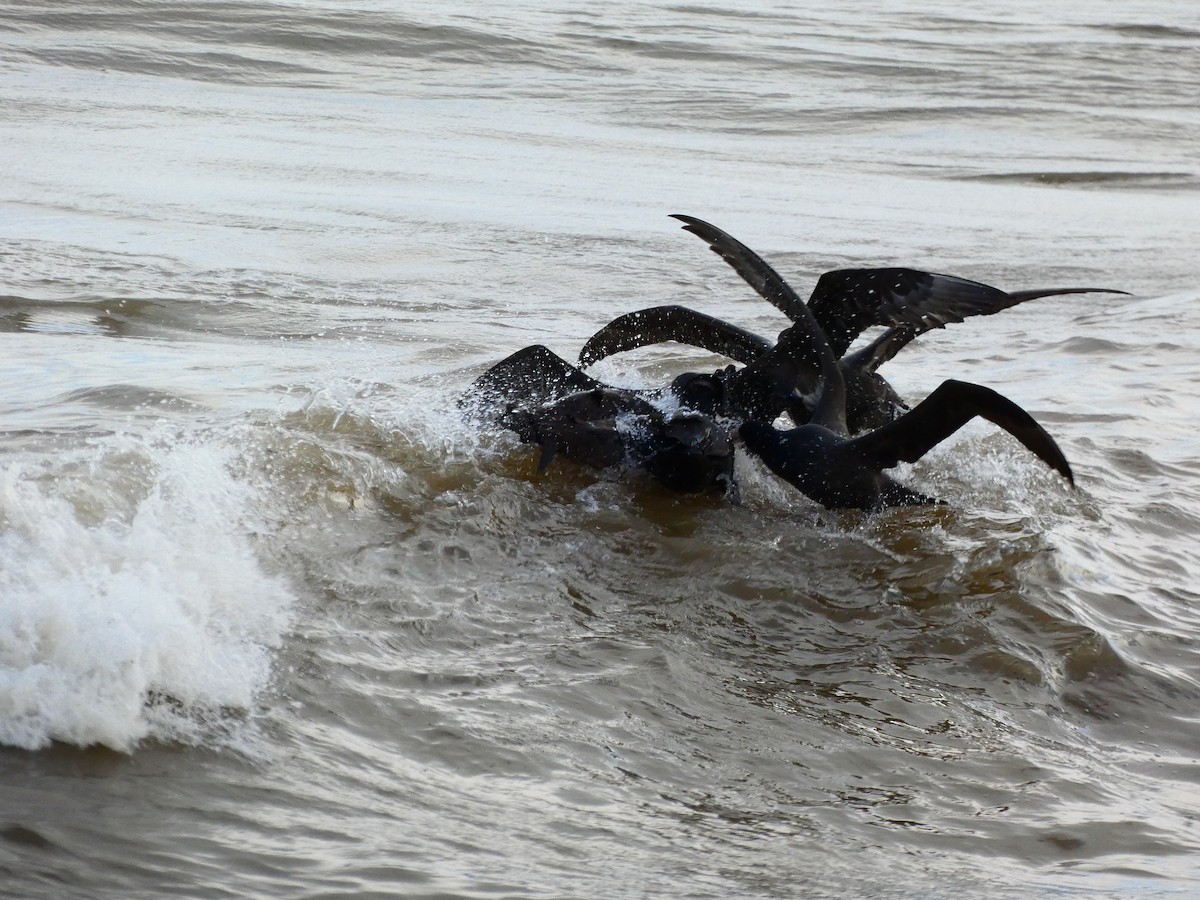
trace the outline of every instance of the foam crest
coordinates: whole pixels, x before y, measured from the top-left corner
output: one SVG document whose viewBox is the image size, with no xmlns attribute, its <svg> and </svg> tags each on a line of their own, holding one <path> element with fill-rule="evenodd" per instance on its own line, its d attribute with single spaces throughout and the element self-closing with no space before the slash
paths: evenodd
<svg viewBox="0 0 1200 900">
<path fill-rule="evenodd" d="M 270 680 L 272 653 L 288 626 L 293 597 L 283 583 L 263 571 L 252 549 L 254 490 L 230 474 L 230 448 L 176 436 L 163 441 L 124 437 L 110 438 L 105 446 L 13 464 L 0 477 L 0 712 L 0 742 L 34 750 L 56 741 L 129 750 L 143 739 L 205 743 L 243 717 Z"/>
</svg>

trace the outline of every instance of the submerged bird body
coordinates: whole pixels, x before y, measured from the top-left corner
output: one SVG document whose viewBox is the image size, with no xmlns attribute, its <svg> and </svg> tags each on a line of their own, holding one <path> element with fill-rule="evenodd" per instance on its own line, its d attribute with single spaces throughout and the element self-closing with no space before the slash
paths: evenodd
<svg viewBox="0 0 1200 900">
<path fill-rule="evenodd" d="M 568 393 L 557 393 L 543 385 L 544 390 L 528 402 L 510 401 L 490 414 L 491 421 L 515 432 L 522 442 L 539 447 L 538 471 L 543 473 L 558 456 L 591 468 L 605 469 L 628 465 L 639 468 L 671 490 L 687 493 L 734 488 L 734 443 L 728 432 L 711 417 L 684 410 L 668 415 L 635 391 L 602 385 Z M 573 380 L 567 370 L 549 362 L 544 349 L 520 358 L 542 374 L 556 370 L 561 376 L 558 387 L 565 390 Z M 517 365 L 517 382 L 523 382 L 527 372 Z M 488 370 L 488 384 L 495 385 L 494 370 Z"/>
<path fill-rule="evenodd" d="M 675 491 L 691 494 L 719 488 L 736 499 L 737 490 L 734 478 L 735 444 L 728 432 L 710 417 L 694 413 L 680 412 L 657 421 L 652 418 L 641 432 L 635 433 L 630 444 L 632 461 L 665 486 Z"/>
<path fill-rule="evenodd" d="M 522 442 L 538 446 L 541 451 L 537 471 L 544 472 L 556 456 L 561 456 L 579 464 L 601 469 L 617 466 L 625 461 L 627 452 L 626 440 L 617 420 L 622 416 L 645 416 L 655 409 L 636 396 L 608 388 L 598 388 L 571 394 L 549 403 L 529 407 L 523 406 L 510 408 L 501 418 L 501 422 L 516 433 Z"/>
</svg>

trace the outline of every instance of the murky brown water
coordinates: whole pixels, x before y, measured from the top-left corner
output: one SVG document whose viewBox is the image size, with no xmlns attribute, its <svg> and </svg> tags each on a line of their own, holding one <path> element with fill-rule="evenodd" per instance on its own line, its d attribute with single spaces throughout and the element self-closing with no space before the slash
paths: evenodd
<svg viewBox="0 0 1200 900">
<path fill-rule="evenodd" d="M 1179 4 L 1014 6 L 997 13 L 938 3 L 827 7 L 508 4 L 503 11 L 450 12 L 439 4 L 243 3 L 0 4 L 0 892 L 17 896 L 867 896 L 1185 896 L 1200 889 L 1196 544 L 1200 526 L 1199 156 L 1200 20 Z M 952 377 L 988 384 L 1030 409 L 1058 439 L 1077 472 L 1073 491 L 1002 433 L 976 424 L 902 475 L 950 506 L 872 516 L 820 511 L 749 459 L 738 463 L 744 503 L 671 496 L 649 484 L 557 465 L 544 477 L 511 435 L 473 434 L 453 402 L 485 365 L 536 341 L 570 358 L 601 323 L 638 307 L 680 301 L 770 336 L 785 323 L 667 213 L 701 215 L 749 243 L 806 293 L 820 272 L 847 265 L 913 265 L 1016 289 L 1088 282 L 1135 293 L 1051 298 L 926 336 L 884 369 L 909 399 Z M 644 386 L 717 360 L 667 345 L 602 362 L 600 376 Z"/>
</svg>

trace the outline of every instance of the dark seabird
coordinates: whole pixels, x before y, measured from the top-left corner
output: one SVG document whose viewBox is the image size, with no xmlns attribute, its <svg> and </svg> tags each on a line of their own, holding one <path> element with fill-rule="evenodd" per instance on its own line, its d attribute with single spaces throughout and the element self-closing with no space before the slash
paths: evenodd
<svg viewBox="0 0 1200 900">
<path fill-rule="evenodd" d="M 962 278 L 902 268 L 834 270 L 821 276 L 806 305 L 790 288 L 786 298 L 753 267 L 728 261 L 757 292 L 797 323 L 806 309 L 822 330 L 843 373 L 847 389 L 847 418 L 852 434 L 890 422 L 908 407 L 877 370 L 912 340 L 930 330 L 974 316 L 991 315 L 1034 298 L 1092 292 L 1126 293 L 1099 288 L 1054 288 L 1010 292 Z M 704 411 L 737 418 L 764 417 L 771 409 L 788 412 L 799 425 L 811 416 L 811 400 L 800 405 L 782 400 L 776 388 L 781 379 L 795 375 L 800 393 L 811 396 L 819 379 L 819 366 L 805 339 L 791 347 L 784 331 L 776 345 L 740 327 L 679 305 L 668 305 L 622 314 L 586 341 L 579 358 L 585 368 L 608 355 L 664 341 L 674 341 L 700 347 L 742 363 L 746 368 L 729 367 L 711 374 L 689 373 L 678 378 L 672 388 L 686 402 L 710 405 Z M 847 355 L 849 346 L 866 328 L 878 325 L 891 326 L 865 347 Z M 706 224 L 689 216 L 674 215 L 686 224 Z"/>
<path fill-rule="evenodd" d="M 637 391 L 603 385 L 541 345 L 532 345 L 514 353 L 483 373 L 459 404 L 480 419 L 514 431 L 523 442 L 540 447 L 538 471 L 543 472 L 559 456 L 588 467 L 603 469 L 626 465 L 643 470 L 670 489 L 681 492 L 698 492 L 718 488 L 736 496 L 734 477 L 734 442 L 729 432 L 709 416 L 687 410 L 665 413 Z"/>
<path fill-rule="evenodd" d="M 922 504 L 938 502 L 894 481 L 882 471 L 903 462 L 914 462 L 978 415 L 1008 431 L 1026 447 L 1073 484 L 1071 468 L 1054 440 L 1032 417 L 1013 402 L 986 387 L 958 381 L 946 381 L 917 406 L 886 425 L 852 438 L 846 422 L 846 383 L 832 343 L 813 313 L 771 267 L 744 245 L 711 224 L 689 217 L 681 217 L 685 228 L 700 237 L 764 295 L 794 316 L 795 325 L 785 333 L 792 345 L 807 344 L 808 358 L 817 360 L 819 379 L 809 423 L 781 432 L 772 427 L 771 419 L 747 420 L 738 429 L 748 449 L 763 460 L 773 472 L 822 505 L 832 508 L 876 509 L 888 506 Z M 926 283 L 937 289 L 941 275 Z"/>
</svg>

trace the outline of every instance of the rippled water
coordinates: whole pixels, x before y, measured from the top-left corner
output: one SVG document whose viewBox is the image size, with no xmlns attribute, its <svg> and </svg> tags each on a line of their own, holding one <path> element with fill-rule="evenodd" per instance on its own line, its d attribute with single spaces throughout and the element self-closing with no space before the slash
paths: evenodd
<svg viewBox="0 0 1200 900">
<path fill-rule="evenodd" d="M 464 13 L 431 2 L 105 2 L 92 4 L 0 3 L 0 894 L 19 896 L 895 896 L 1186 896 L 1200 890 L 1200 653 L 1195 535 L 1200 534 L 1200 313 L 1200 17 L 1184 4 L 875 4 L 577 5 L 529 2 Z M 1032 411 L 1060 441 L 1078 476 L 1073 491 L 1000 432 L 975 424 L 902 475 L 950 505 L 871 516 L 821 511 L 747 458 L 738 463 L 744 503 L 668 495 L 650 483 L 556 465 L 543 477 L 512 435 L 474 433 L 453 402 L 487 364 L 536 341 L 570 358 L 601 323 L 640 306 L 679 301 L 770 336 L 785 323 L 667 213 L 712 220 L 764 254 L 804 293 L 822 271 L 847 265 L 910 265 L 1018 288 L 1094 283 L 1134 294 L 1055 297 L 925 336 L 884 370 L 909 399 L 953 376 L 993 386 Z M 667 345 L 601 362 L 600 376 L 643 386 L 719 360 Z"/>
</svg>

